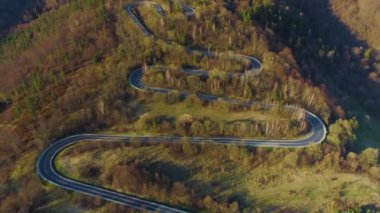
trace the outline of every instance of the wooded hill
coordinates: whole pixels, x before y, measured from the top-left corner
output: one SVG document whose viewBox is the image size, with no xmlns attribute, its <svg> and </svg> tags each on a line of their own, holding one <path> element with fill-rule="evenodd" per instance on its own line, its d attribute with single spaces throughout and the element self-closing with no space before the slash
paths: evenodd
<svg viewBox="0 0 380 213">
<path fill-rule="evenodd" d="M 179 67 L 194 66 L 193 61 L 180 47 L 146 39 L 133 24 L 122 8 L 128 1 L 77 0 L 73 1 L 46 1 L 44 7 L 49 8 L 0 41 L 0 152 L 0 212 L 14 212 L 53 211 L 64 207 L 69 211 L 77 209 L 97 211 L 121 211 L 123 207 L 62 190 L 43 182 L 35 173 L 35 159 L 48 144 L 59 138 L 73 134 L 104 131 L 116 133 L 147 134 L 146 129 L 139 129 L 139 124 L 147 128 L 147 119 L 175 113 L 179 118 L 190 111 L 187 103 L 198 109 L 194 114 L 218 110 L 224 113 L 215 122 L 223 123 L 230 114 L 236 113 L 237 118 L 244 114 L 244 110 L 225 107 L 223 112 L 220 102 L 215 106 L 199 101 L 179 99 L 175 94 L 160 96 L 138 92 L 128 85 L 128 76 L 133 69 L 145 65 L 169 65 Z M 273 159 L 280 161 L 287 159 L 291 173 L 297 174 L 297 168 L 318 168 L 331 171 L 339 179 L 345 173 L 361 177 L 377 186 L 379 181 L 378 150 L 368 149 L 360 153 L 355 153 L 352 148 L 356 138 L 355 131 L 359 123 L 345 111 L 344 103 L 336 99 L 348 83 L 356 85 L 343 94 L 349 97 L 354 93 L 370 109 L 377 104 L 376 91 L 366 94 L 373 84 L 357 84 L 366 74 L 351 75 L 355 67 L 362 67 L 361 59 L 365 58 L 364 53 L 354 54 L 340 46 L 335 47 L 325 40 L 330 30 L 320 31 L 305 26 L 319 26 L 302 15 L 291 5 L 269 1 L 188 1 L 196 10 L 196 16 L 189 20 L 174 8 L 165 19 L 158 19 L 151 8 L 142 8 L 138 10 L 145 23 L 157 36 L 182 44 L 197 46 L 220 52 L 229 51 L 255 56 L 263 62 L 263 73 L 248 83 L 248 87 L 235 91 L 248 97 L 275 103 L 283 104 L 290 103 L 304 107 L 320 116 L 329 127 L 329 137 L 321 146 L 296 150 L 280 149 L 242 149 L 237 153 L 243 153 L 247 162 L 256 162 L 251 166 L 262 168 L 264 172 L 273 167 Z M 137 162 L 126 166 L 126 172 L 114 175 L 119 178 L 131 175 L 147 176 L 145 180 L 155 187 L 155 180 L 160 185 L 182 191 L 185 199 L 191 185 L 174 184 L 169 174 L 159 172 L 157 178 L 149 179 L 154 171 Z M 243 210 L 250 207 L 240 200 L 227 196 L 220 200 L 217 193 L 199 195 L 203 203 L 198 206 L 211 209 L 220 203 L 223 208 Z M 343 193 L 332 204 L 336 210 L 347 210 L 368 205 L 380 205 L 371 199 L 365 200 L 347 199 Z M 200 156 L 204 162 L 210 161 L 212 150 L 199 148 L 185 143 L 180 147 L 170 147 L 174 155 L 183 152 Z M 229 64 L 213 67 L 218 61 L 201 59 L 199 67 L 218 72 L 227 72 L 232 70 L 219 70 Z M 224 93 L 228 87 L 221 82 L 204 84 L 204 89 Z M 260 208 L 269 207 L 273 210 L 281 210 L 281 206 L 263 202 L 256 205 Z M 262 179 L 262 187 L 270 187 L 270 179 L 276 177 L 257 177 Z M 164 126 L 158 126 L 155 119 L 148 131 L 155 129 L 162 132 Z M 194 116 L 194 121 L 206 126 L 206 118 Z M 282 204 L 284 208 L 297 211 L 297 205 Z M 173 131 L 181 130 L 180 123 L 174 121 Z M 165 1 L 158 1 L 169 11 L 171 6 Z M 122 190 L 142 194 L 138 190 L 126 188 Z M 260 111 L 253 110 L 256 114 L 251 119 L 259 119 Z M 358 182 L 351 183 L 354 188 L 364 182 Z M 223 154 L 227 148 L 218 147 Z M 112 175 L 113 171 L 99 170 Z M 204 134 L 194 130 L 191 134 Z M 169 112 L 163 109 L 178 109 Z M 352 63 L 341 65 L 352 59 Z M 342 69 L 347 67 L 352 65 L 352 69 Z M 98 171 L 89 171 L 94 175 Z M 330 70 L 341 70 L 335 73 Z"/>
</svg>

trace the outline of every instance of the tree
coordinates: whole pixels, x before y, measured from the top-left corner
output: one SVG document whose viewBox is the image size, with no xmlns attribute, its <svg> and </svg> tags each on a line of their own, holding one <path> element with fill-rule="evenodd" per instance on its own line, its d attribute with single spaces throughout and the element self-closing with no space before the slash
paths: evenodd
<svg viewBox="0 0 380 213">
<path fill-rule="evenodd" d="M 355 172 L 357 169 L 359 165 L 358 161 L 357 157 L 358 158 L 357 154 L 353 152 L 349 152 L 351 153 L 348 153 L 346 158 L 347 160 L 346 159 L 347 163 L 347 167 L 348 166 L 350 171 L 353 172 Z"/>
<path fill-rule="evenodd" d="M 344 147 L 346 144 L 350 144 L 354 142 L 356 140 L 356 136 L 354 133 L 355 129 L 359 128 L 358 127 L 358 123 L 356 119 L 357 118 L 353 118 L 348 120 L 340 119 L 338 120 L 333 124 L 329 126 L 329 133 L 327 137 L 327 141 L 330 143 L 340 147 Z"/>
<path fill-rule="evenodd" d="M 251 21 L 251 10 L 247 9 L 245 9 L 241 11 L 241 16 L 243 20 L 243 22 L 248 23 Z"/>
<path fill-rule="evenodd" d="M 171 192 L 171 197 L 172 197 L 174 201 L 175 199 L 177 203 L 182 204 L 186 204 L 191 202 L 191 196 L 189 191 L 184 184 L 179 182 L 175 182 L 172 187 Z"/>
<path fill-rule="evenodd" d="M 370 48 L 366 50 L 363 55 L 365 56 L 363 57 L 367 60 L 371 59 L 373 54 L 373 50 Z"/>
<path fill-rule="evenodd" d="M 380 167 L 378 166 L 373 166 L 369 169 L 368 173 L 369 171 L 370 176 L 378 180 L 380 180 Z"/>
<path fill-rule="evenodd" d="M 196 136 L 200 136 L 204 134 L 204 129 L 202 124 L 198 121 L 194 121 L 191 125 L 191 133 Z"/>
<path fill-rule="evenodd" d="M 191 144 L 188 138 L 186 137 L 184 137 L 181 142 L 182 147 L 182 151 L 185 155 L 190 156 L 194 155 L 195 153 L 196 155 L 197 149 L 197 148 Z"/>
<path fill-rule="evenodd" d="M 379 149 L 371 148 L 367 148 L 359 155 L 359 159 L 362 164 L 365 164 L 362 166 L 367 166 L 369 167 L 374 165 L 377 164 L 379 157 Z"/>
<path fill-rule="evenodd" d="M 234 202 L 230 204 L 229 205 L 229 211 L 233 213 L 237 212 L 241 212 L 239 210 L 239 205 L 237 201 Z"/>
</svg>

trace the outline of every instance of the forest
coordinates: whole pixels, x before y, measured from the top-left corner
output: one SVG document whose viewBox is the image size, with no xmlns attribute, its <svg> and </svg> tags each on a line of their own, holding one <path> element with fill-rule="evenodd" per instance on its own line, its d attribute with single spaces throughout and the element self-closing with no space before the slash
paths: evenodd
<svg viewBox="0 0 380 213">
<path fill-rule="evenodd" d="M 183 137 L 181 143 L 142 143 L 137 139 L 130 142 L 101 143 L 97 142 L 80 143 L 63 151 L 56 160 L 55 165 L 61 173 L 75 179 L 192 211 L 198 210 L 220 212 L 292 212 L 345 211 L 349 212 L 376 211 L 380 209 L 380 186 L 379 141 L 376 135 L 377 109 L 380 100 L 375 73 L 379 72 L 377 51 L 374 43 L 363 44 L 346 28 L 326 26 L 317 18 L 323 6 L 331 7 L 327 0 L 316 10 L 312 10 L 312 4 L 278 0 L 242 1 L 229 0 L 201 1 L 185 1 L 196 10 L 195 17 L 187 18 L 170 1 L 158 0 L 168 12 L 166 17 L 158 17 L 150 7 L 140 7 L 138 12 L 147 27 L 163 41 L 156 42 L 142 36 L 122 8 L 129 1 L 109 0 L 81 0 L 69 1 L 47 0 L 32 6 L 34 13 L 0 38 L 0 196 L 0 212 L 40 212 L 63 211 L 116 212 L 135 211 L 118 204 L 60 189 L 39 178 L 35 172 L 36 159 L 50 143 L 73 134 L 98 132 L 114 134 L 143 135 L 174 135 Z M 210 102 L 203 101 L 194 96 L 182 98 L 175 92 L 165 95 L 146 93 L 133 89 L 128 83 L 129 74 L 138 67 L 144 67 L 143 82 L 148 85 L 214 95 L 259 100 L 270 105 L 296 105 L 311 111 L 320 117 L 328 128 L 328 135 L 324 143 L 306 148 L 289 149 L 275 148 L 248 148 L 236 146 L 222 146 L 209 143 L 193 146 L 187 138 L 193 136 L 219 136 L 289 138 L 305 135 L 309 128 L 302 112 L 289 112 L 282 108 L 231 104 L 222 101 Z M 232 52 L 258 57 L 263 65 L 262 74 L 255 76 L 243 76 L 247 61 L 225 60 L 225 55 Z M 202 48 L 220 53 L 219 57 L 210 59 L 195 53 L 188 55 L 182 45 Z M 208 70 L 211 74 L 206 78 L 185 75 L 181 71 L 184 67 Z M 335 10 L 330 21 L 340 27 L 341 10 Z M 176 68 L 162 72 L 152 69 L 149 65 L 164 65 Z M 338 1 L 331 1 L 333 9 Z M 167 44 L 174 41 L 177 45 Z"/>
</svg>

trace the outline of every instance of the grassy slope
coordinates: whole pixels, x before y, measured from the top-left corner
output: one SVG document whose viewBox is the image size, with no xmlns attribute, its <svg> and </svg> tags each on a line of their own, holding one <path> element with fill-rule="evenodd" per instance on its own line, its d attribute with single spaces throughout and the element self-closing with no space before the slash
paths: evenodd
<svg viewBox="0 0 380 213">
<path fill-rule="evenodd" d="M 372 181 L 369 178 L 354 174 L 343 173 L 332 170 L 327 170 L 323 169 L 322 171 L 317 168 L 305 169 L 282 170 L 276 167 L 264 170 L 262 169 L 252 170 L 251 176 L 255 175 L 255 178 L 247 178 L 247 186 L 250 196 L 253 196 L 258 204 L 264 206 L 270 205 L 281 206 L 287 206 L 305 211 L 311 211 L 315 212 L 322 210 L 325 212 L 336 212 L 333 202 L 337 200 L 365 205 L 377 202 L 380 198 L 380 184 Z M 272 176 L 276 178 L 264 187 L 257 180 L 259 177 Z"/>
<path fill-rule="evenodd" d="M 231 196 L 239 196 L 247 209 L 268 208 L 268 206 L 279 206 L 300 211 L 314 211 L 335 212 L 337 208 L 333 202 L 339 200 L 357 205 L 373 204 L 380 200 L 380 183 L 371 181 L 368 177 L 364 177 L 356 174 L 344 173 L 331 169 L 324 169 L 318 166 L 311 168 L 287 168 L 284 162 L 280 161 L 269 167 L 250 167 L 248 162 L 231 159 L 227 156 L 221 161 L 219 156 L 225 153 L 217 149 L 208 153 L 189 157 L 183 156 L 179 157 L 171 153 L 169 149 L 162 146 L 151 146 L 136 148 L 125 146 L 106 151 L 99 149 L 73 154 L 71 151 L 82 145 L 77 145 L 63 152 L 57 160 L 57 164 L 63 173 L 69 176 L 88 182 L 102 185 L 99 179 L 86 178 L 79 176 L 79 170 L 91 166 L 98 166 L 104 170 L 118 164 L 136 159 L 153 164 L 167 171 L 169 178 L 177 178 L 181 176 L 178 171 L 183 174 L 182 181 L 191 186 L 200 197 L 210 194 L 216 198 L 227 198 Z M 177 168 L 175 171 L 169 168 Z"/>
<path fill-rule="evenodd" d="M 203 106 L 201 101 L 199 99 L 194 103 L 190 103 L 186 100 L 176 103 L 170 104 L 165 102 L 161 101 L 144 101 L 145 103 L 136 108 L 135 115 L 138 119 L 134 122 L 128 124 L 122 123 L 113 126 L 101 132 L 112 134 L 127 134 L 132 136 L 145 135 L 167 135 L 180 134 L 174 130 L 175 131 L 161 131 L 161 132 L 154 130 L 148 131 L 141 128 L 141 123 L 145 120 L 153 119 L 161 117 L 165 117 L 171 119 L 180 120 L 182 116 L 187 115 L 194 117 L 204 117 L 216 122 L 237 123 L 247 121 L 264 122 L 287 121 L 289 115 L 286 115 L 279 111 L 273 110 L 262 111 L 258 109 L 253 109 L 237 111 L 231 111 L 224 101 L 217 102 L 215 105 L 211 105 Z M 309 132 L 294 132 L 292 133 L 288 133 L 282 138 L 289 138 L 287 139 L 306 137 Z M 267 139 L 273 139 L 273 137 L 267 136 L 259 136 L 245 135 L 241 137 L 251 138 L 253 137 Z M 156 97 L 166 97 L 158 93 Z M 138 102 L 132 102 L 131 105 L 135 104 Z M 299 127 L 296 124 L 293 128 Z"/>
<path fill-rule="evenodd" d="M 202 107 L 198 105 L 190 105 L 186 103 L 181 103 L 173 105 L 168 104 L 160 102 L 158 103 L 151 103 L 146 106 L 150 110 L 149 113 L 151 115 L 167 115 L 178 116 L 184 113 L 200 116 L 208 116 L 212 115 L 212 118 L 218 120 L 223 120 L 232 121 L 249 119 L 254 120 L 268 121 L 277 120 L 283 120 L 287 119 L 275 113 L 255 111 L 231 112 L 226 108 L 216 110 L 214 107 Z"/>
</svg>

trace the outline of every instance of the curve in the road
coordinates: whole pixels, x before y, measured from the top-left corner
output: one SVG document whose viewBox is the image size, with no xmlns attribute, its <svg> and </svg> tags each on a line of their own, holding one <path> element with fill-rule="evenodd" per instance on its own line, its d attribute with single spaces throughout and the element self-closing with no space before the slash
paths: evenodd
<svg viewBox="0 0 380 213">
<path fill-rule="evenodd" d="M 93 134 L 83 134 L 66 137 L 53 143 L 40 155 L 36 164 L 37 173 L 45 180 L 59 187 L 92 196 L 99 197 L 110 201 L 128 206 L 133 208 L 155 212 L 183 212 L 182 210 L 147 200 L 131 195 L 124 194 L 100 187 L 95 186 L 68 178 L 58 172 L 54 162 L 59 152 L 79 142 L 94 141 L 113 142 L 118 141 L 129 142 L 133 138 L 129 136 L 124 136 Z M 314 114 L 306 110 L 293 106 L 283 106 L 290 110 L 304 110 L 307 119 L 310 126 L 310 132 L 306 136 L 297 139 L 279 140 L 269 140 L 226 137 L 190 137 L 188 138 L 191 143 L 204 143 L 208 141 L 219 144 L 231 144 L 252 147 L 284 147 L 288 148 L 301 147 L 306 147 L 311 145 L 320 143 L 325 139 L 327 131 L 323 122 Z M 135 9 L 139 6 L 149 4 L 154 6 L 158 14 L 164 16 L 165 12 L 159 4 L 151 1 L 138 1 L 125 6 L 125 10 L 132 20 L 144 35 L 159 41 L 142 23 L 136 14 Z M 141 68 L 132 72 L 129 78 L 130 85 L 136 89 L 151 92 L 167 94 L 173 90 L 162 88 L 154 87 L 146 85 L 141 82 L 142 70 Z M 261 72 L 261 65 L 260 61 L 253 57 L 235 54 L 226 57 L 233 60 L 243 60 L 248 59 L 250 62 L 249 74 L 257 74 Z M 132 137 L 143 142 L 168 142 L 177 143 L 181 142 L 182 137 L 161 136 L 157 137 Z M 190 53 L 196 51 L 207 57 L 216 57 L 215 53 L 208 51 L 197 50 L 190 48 L 186 48 L 186 51 Z M 191 75 L 207 75 L 207 71 L 187 69 L 183 69 L 185 73 Z M 204 100 L 211 101 L 216 101 L 219 97 L 203 94 L 197 94 L 198 97 Z M 190 6 L 182 5 L 184 14 L 191 17 L 195 12 Z M 224 98 L 225 101 L 235 101 L 250 104 L 255 103 L 251 100 L 245 100 Z M 168 67 L 159 67 L 155 66 L 154 68 L 159 71 L 163 71 L 169 69 Z M 179 96 L 187 96 L 192 94 L 180 91 Z"/>
</svg>

